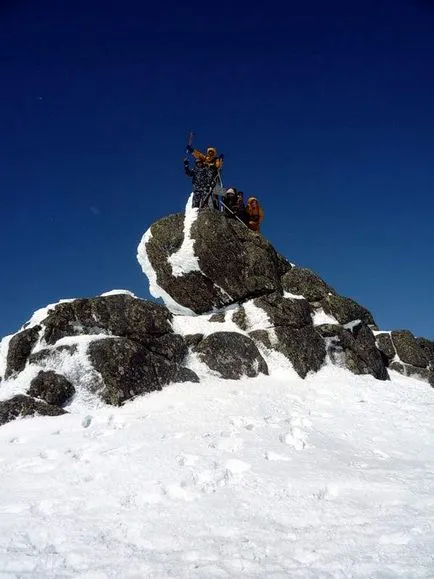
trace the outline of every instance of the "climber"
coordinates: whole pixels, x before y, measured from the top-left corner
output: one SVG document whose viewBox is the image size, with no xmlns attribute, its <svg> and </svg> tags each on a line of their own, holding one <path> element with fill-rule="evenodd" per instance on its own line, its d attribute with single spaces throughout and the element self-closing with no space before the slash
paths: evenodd
<svg viewBox="0 0 434 579">
<path fill-rule="evenodd" d="M 184 159 L 184 165 L 185 173 L 192 178 L 193 190 L 193 201 L 192 206 L 200 208 L 204 205 L 213 191 L 218 179 L 220 170 L 223 164 L 223 154 L 218 157 L 216 149 L 212 147 L 208 147 L 206 154 L 201 153 L 200 151 L 188 145 L 186 151 L 195 158 L 195 164 L 193 169 L 190 168 L 188 157 Z M 216 201 L 213 196 L 212 200 L 214 208 L 216 208 Z"/>
<path fill-rule="evenodd" d="M 259 204 L 257 199 L 254 197 L 250 197 L 247 203 L 246 212 L 248 217 L 248 221 L 247 225 L 252 231 L 259 232 L 260 230 L 260 224 L 263 219 L 263 211 Z"/>
<path fill-rule="evenodd" d="M 238 202 L 237 204 L 238 198 L 238 193 L 235 187 L 230 187 L 225 190 L 227 191 L 223 200 L 224 204 L 224 214 L 230 215 L 236 213 Z"/>
<path fill-rule="evenodd" d="M 223 208 L 224 213 L 228 216 L 233 216 L 246 225 L 248 224 L 248 218 L 247 216 L 243 198 L 243 192 L 239 191 L 234 187 L 230 186 L 225 192 L 225 195 L 222 202 Z"/>
<path fill-rule="evenodd" d="M 246 225 L 248 226 L 249 217 L 248 216 L 246 207 L 244 201 L 244 194 L 242 191 L 238 191 L 237 194 L 237 209 L 236 214 L 239 219 Z"/>
</svg>

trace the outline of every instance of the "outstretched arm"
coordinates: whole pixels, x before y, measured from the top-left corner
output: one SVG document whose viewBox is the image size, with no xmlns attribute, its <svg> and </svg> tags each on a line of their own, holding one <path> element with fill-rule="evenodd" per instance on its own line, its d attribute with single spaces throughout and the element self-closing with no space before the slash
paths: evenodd
<svg viewBox="0 0 434 579">
<path fill-rule="evenodd" d="M 204 161 L 206 157 L 203 153 L 196 149 L 195 148 L 192 152 L 193 157 L 196 157 L 194 158 Z"/>
</svg>

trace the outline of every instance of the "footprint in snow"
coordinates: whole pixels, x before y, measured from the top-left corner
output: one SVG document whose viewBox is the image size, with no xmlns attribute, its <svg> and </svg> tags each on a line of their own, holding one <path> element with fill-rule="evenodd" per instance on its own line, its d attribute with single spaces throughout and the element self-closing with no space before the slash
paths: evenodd
<svg viewBox="0 0 434 579">
<path fill-rule="evenodd" d="M 175 500 L 179 500 L 187 502 L 191 502 L 197 498 L 197 494 L 193 491 L 187 488 L 187 483 L 181 481 L 181 484 L 175 483 L 167 485 L 161 487 L 162 493 L 170 499 Z"/>
<path fill-rule="evenodd" d="M 307 436 L 305 432 L 299 428 L 295 426 L 290 426 L 289 431 L 285 434 L 281 434 L 279 438 L 281 442 L 298 450 L 303 450 L 307 445 Z"/>
<path fill-rule="evenodd" d="M 272 451 L 266 451 L 264 456 L 266 460 L 271 461 L 289 461 L 293 460 L 289 457 Z"/>
<path fill-rule="evenodd" d="M 199 457 L 196 455 L 187 454 L 181 453 L 176 458 L 177 463 L 181 466 L 192 466 L 198 461 Z"/>
</svg>

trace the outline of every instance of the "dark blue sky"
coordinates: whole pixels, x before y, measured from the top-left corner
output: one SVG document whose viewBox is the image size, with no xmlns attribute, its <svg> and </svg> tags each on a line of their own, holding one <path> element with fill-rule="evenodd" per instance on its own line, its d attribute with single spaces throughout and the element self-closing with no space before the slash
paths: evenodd
<svg viewBox="0 0 434 579">
<path fill-rule="evenodd" d="M 214 145 L 225 154 L 224 181 L 260 198 L 265 212 L 263 234 L 291 261 L 316 271 L 341 294 L 352 297 L 371 310 L 381 328 L 408 328 L 416 334 L 434 339 L 434 6 L 429 0 L 392 0 L 277 2 L 220 1 L 215 3 L 78 0 L 73 2 L 5 0 L 0 4 L 0 141 L 1 235 L 0 336 L 15 331 L 36 309 L 61 298 L 92 296 L 118 287 L 149 298 L 147 282 L 136 260 L 136 247 L 144 230 L 160 217 L 183 209 L 190 187 L 181 167 L 186 136 L 191 128 L 197 133 L 197 146 Z"/>
</svg>

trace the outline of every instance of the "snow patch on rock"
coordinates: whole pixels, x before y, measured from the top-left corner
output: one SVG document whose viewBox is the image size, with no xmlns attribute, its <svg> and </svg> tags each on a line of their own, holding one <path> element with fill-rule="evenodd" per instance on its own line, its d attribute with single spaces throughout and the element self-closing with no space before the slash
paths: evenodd
<svg viewBox="0 0 434 579">
<path fill-rule="evenodd" d="M 128 295 L 131 297 L 138 299 L 136 295 L 132 292 L 128 290 L 122 289 L 114 289 L 100 294 L 102 298 L 103 297 L 115 295 Z"/>
<path fill-rule="evenodd" d="M 312 320 L 314 326 L 318 326 L 324 324 L 328 324 L 339 325 L 339 323 L 335 317 L 331 315 L 326 313 L 323 308 L 318 308 L 315 312 L 311 314 Z"/>
<path fill-rule="evenodd" d="M 149 290 L 152 296 L 157 299 L 161 298 L 168 309 L 174 314 L 189 315 L 195 315 L 193 311 L 179 304 L 165 291 L 157 284 L 157 275 L 150 262 L 147 254 L 146 247 L 147 244 L 152 237 L 151 229 L 148 229 L 142 237 L 142 238 L 137 249 L 137 258 L 143 272 L 148 279 L 149 283 Z"/>
<path fill-rule="evenodd" d="M 172 274 L 176 277 L 182 276 L 194 271 L 201 271 L 200 268 L 198 258 L 194 253 L 194 241 L 191 236 L 191 229 L 198 216 L 198 208 L 192 208 L 192 198 L 193 194 L 192 192 L 185 207 L 184 226 L 184 234 L 183 241 L 179 249 L 168 257 L 168 261 L 172 268 Z"/>
</svg>

